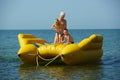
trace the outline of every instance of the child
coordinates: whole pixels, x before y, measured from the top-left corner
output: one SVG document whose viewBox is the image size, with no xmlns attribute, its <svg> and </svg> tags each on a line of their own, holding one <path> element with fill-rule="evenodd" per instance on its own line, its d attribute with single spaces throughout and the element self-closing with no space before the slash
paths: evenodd
<svg viewBox="0 0 120 80">
<path fill-rule="evenodd" d="M 61 40 L 61 43 L 69 44 L 74 43 L 74 41 L 71 35 L 69 34 L 67 29 L 66 28 L 63 32 L 63 36 Z"/>
<path fill-rule="evenodd" d="M 55 32 L 54 44 L 61 42 L 60 41 L 61 32 L 60 31 L 60 24 L 58 19 L 57 18 L 54 24 L 53 24 L 51 28 L 54 29 L 55 29 L 56 33 Z"/>
</svg>

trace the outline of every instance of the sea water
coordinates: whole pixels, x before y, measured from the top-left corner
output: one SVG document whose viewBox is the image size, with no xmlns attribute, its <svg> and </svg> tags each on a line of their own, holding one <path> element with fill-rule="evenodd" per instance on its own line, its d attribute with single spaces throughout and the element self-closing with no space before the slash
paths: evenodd
<svg viewBox="0 0 120 80">
<path fill-rule="evenodd" d="M 44 65 L 40 65 L 39 68 L 36 69 L 36 65 L 32 65 L 24 64 L 19 59 L 17 55 L 17 53 L 20 47 L 19 46 L 18 39 L 17 37 L 19 33 L 30 34 L 32 34 L 40 38 L 44 39 L 50 43 L 53 43 L 54 38 L 55 34 L 55 31 L 51 30 L 0 30 L 0 80 L 120 80 L 120 29 L 72 29 L 68 31 L 72 36 L 74 38 L 74 42 L 77 43 L 78 43 L 85 38 L 89 37 L 92 34 L 101 34 L 103 37 L 103 55 L 100 62 L 89 64 L 77 65 L 73 66 L 69 66 L 64 64 L 58 65 L 57 64 L 49 65 L 46 68 Z"/>
</svg>

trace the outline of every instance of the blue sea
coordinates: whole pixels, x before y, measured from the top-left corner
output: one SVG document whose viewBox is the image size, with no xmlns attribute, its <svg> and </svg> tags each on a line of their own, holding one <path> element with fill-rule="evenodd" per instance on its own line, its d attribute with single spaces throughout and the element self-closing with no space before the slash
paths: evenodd
<svg viewBox="0 0 120 80">
<path fill-rule="evenodd" d="M 65 65 L 66 64 L 56 65 L 58 64 L 48 65 L 46 68 L 44 65 L 40 65 L 39 68 L 36 69 L 36 65 L 32 65 L 24 64 L 20 61 L 17 55 L 17 53 L 20 47 L 19 46 L 18 39 L 17 37 L 19 33 L 23 33 L 32 34 L 40 38 L 42 38 L 49 42 L 49 43 L 53 43 L 55 32 L 56 31 L 50 30 L 0 30 L 0 80 L 120 80 L 120 29 L 70 29 L 69 32 L 72 36 L 74 39 L 75 43 L 77 43 L 95 33 L 103 35 L 104 38 L 103 43 L 103 55 L 101 59 L 101 61 L 95 63 L 78 65 L 73 66 Z"/>
</svg>

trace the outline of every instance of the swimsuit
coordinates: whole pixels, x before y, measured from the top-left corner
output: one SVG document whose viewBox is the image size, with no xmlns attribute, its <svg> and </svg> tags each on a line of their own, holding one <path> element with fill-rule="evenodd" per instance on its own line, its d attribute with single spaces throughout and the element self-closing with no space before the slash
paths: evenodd
<svg viewBox="0 0 120 80">
<path fill-rule="evenodd" d="M 73 44 L 74 44 L 74 42 L 70 42 Z"/>
</svg>

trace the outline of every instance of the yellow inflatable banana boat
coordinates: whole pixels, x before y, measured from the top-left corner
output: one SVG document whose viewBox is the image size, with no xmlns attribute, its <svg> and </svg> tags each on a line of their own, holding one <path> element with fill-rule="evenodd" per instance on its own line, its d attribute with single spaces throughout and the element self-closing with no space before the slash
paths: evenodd
<svg viewBox="0 0 120 80">
<path fill-rule="evenodd" d="M 36 61 L 37 59 L 39 63 L 40 62 L 47 61 L 51 61 L 59 59 L 65 63 L 69 65 L 74 65 L 84 63 L 88 63 L 94 61 L 100 60 L 101 57 L 103 53 L 102 47 L 103 39 L 102 35 L 96 34 L 94 34 L 78 43 L 74 44 L 52 44 L 46 43 L 48 42 L 40 38 L 38 38 L 31 34 L 19 34 L 18 37 L 19 42 L 20 46 L 20 50 L 18 51 L 18 55 L 21 60 L 25 63 L 34 63 L 38 62 Z"/>
</svg>

